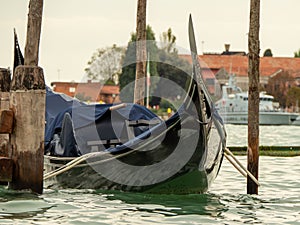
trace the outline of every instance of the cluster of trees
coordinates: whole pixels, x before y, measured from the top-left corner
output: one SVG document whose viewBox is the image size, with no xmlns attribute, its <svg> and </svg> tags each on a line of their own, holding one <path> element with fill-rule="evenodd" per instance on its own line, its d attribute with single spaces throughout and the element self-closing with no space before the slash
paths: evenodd
<svg viewBox="0 0 300 225">
<path fill-rule="evenodd" d="M 294 57 L 296 58 L 300 58 L 300 48 L 299 50 L 294 52 Z"/>
<path fill-rule="evenodd" d="M 188 76 L 187 74 L 191 74 L 191 65 L 186 61 L 182 59 L 178 56 L 178 51 L 176 48 L 176 38 L 173 34 L 170 28 L 160 36 L 161 42 L 159 43 L 155 41 L 155 35 L 151 27 L 148 25 L 146 30 L 147 36 L 147 48 L 150 66 L 150 73 L 152 77 L 156 77 L 156 79 L 151 79 L 151 83 L 150 96 L 154 96 L 150 100 L 150 106 L 161 105 L 161 97 L 175 100 L 183 95 L 182 90 L 184 90 Z M 133 32 L 127 48 L 124 59 L 122 72 L 120 78 L 120 88 L 121 90 L 126 87 L 126 91 L 122 93 L 121 98 L 130 102 L 132 101 L 133 85 L 128 84 L 132 84 L 135 78 L 135 70 L 136 66 L 135 62 L 136 56 L 135 52 L 136 50 L 136 36 Z M 170 88 L 165 88 L 163 84 L 166 79 L 177 84 Z M 165 101 L 163 101 L 164 106 L 166 106 Z"/>
<path fill-rule="evenodd" d="M 118 84 L 119 82 L 119 76 L 121 73 L 122 69 L 121 65 L 122 59 L 124 56 L 125 48 L 119 47 L 114 44 L 112 47 L 110 47 L 98 49 L 96 51 L 88 62 L 88 67 L 84 69 L 86 73 L 88 77 L 88 78 L 109 84 Z"/>
<path fill-rule="evenodd" d="M 266 88 L 267 93 L 268 93 L 274 96 L 275 100 L 275 101 L 279 102 L 280 106 L 285 108 L 286 107 L 293 108 L 298 107 L 298 104 L 300 104 L 300 87 L 296 86 L 295 82 L 295 78 L 289 74 L 290 73 L 286 71 L 282 71 L 281 73 L 276 76 L 270 78 L 268 82 L 268 84 Z"/>
<path fill-rule="evenodd" d="M 160 100 L 163 98 L 177 100 L 185 94 L 183 92 L 192 70 L 191 64 L 178 56 L 178 51 L 176 47 L 176 38 L 171 29 L 170 28 L 159 37 L 161 42 L 157 42 L 152 28 L 148 25 L 146 29 L 147 41 L 147 48 L 149 67 L 151 79 L 150 97 L 150 106 L 162 105 L 165 107 L 169 105 L 164 101 Z M 99 49 L 93 55 L 91 59 L 88 63 L 88 67 L 85 69 L 87 76 L 91 79 L 109 83 L 119 84 L 121 93 L 120 96 L 121 100 L 125 102 L 133 102 L 133 96 L 136 66 L 136 33 L 132 33 L 130 40 L 126 48 L 117 47 L 115 44 L 112 47 Z M 162 82 L 165 78 L 176 84 L 170 88 L 163 88 Z"/>
<path fill-rule="evenodd" d="M 274 96 L 275 100 L 275 101 L 279 102 L 280 106 L 285 108 L 286 107 L 294 108 L 298 107 L 299 104 L 300 106 L 300 87 L 297 87 L 295 83 L 295 78 L 288 73 L 287 71 L 284 71 L 279 74 L 269 79 L 267 87 L 265 88 L 266 90 L 269 94 Z M 266 57 L 272 57 L 273 55 L 271 49 L 266 49 L 264 52 L 263 56 Z M 300 58 L 300 48 L 299 50 L 294 52 L 294 57 L 296 58 Z M 261 87 L 261 89 L 265 89 L 263 88 Z"/>
<path fill-rule="evenodd" d="M 268 48 L 268 49 L 265 50 L 263 56 L 266 57 L 272 57 L 273 55 L 272 50 Z M 294 57 L 296 58 L 300 58 L 300 48 L 299 50 L 294 52 Z"/>
<path fill-rule="evenodd" d="M 150 106 L 154 106 L 159 105 L 163 107 L 172 107 L 162 98 L 177 100 L 184 95 L 183 91 L 188 79 L 192 69 L 190 64 L 178 56 L 178 51 L 176 47 L 176 38 L 170 28 L 160 36 L 160 42 L 156 42 L 155 34 L 149 24 L 146 29 L 147 39 L 147 45 L 148 59 L 150 64 L 149 68 L 151 76 Z M 85 69 L 87 76 L 91 79 L 110 84 L 119 84 L 121 92 L 121 100 L 125 102 L 133 102 L 134 85 L 136 66 L 136 33 L 132 33 L 127 48 L 115 46 L 99 49 L 92 55 L 91 59 L 88 63 L 88 67 Z M 277 76 L 270 78 L 266 89 L 267 93 L 272 94 L 282 107 L 295 107 L 300 104 L 300 87 L 295 86 L 294 79 L 287 71 L 283 71 Z M 165 88 L 161 78 L 172 81 L 176 84 L 169 88 Z M 265 57 L 273 57 L 271 49 L 266 49 L 264 53 Z M 300 57 L 300 50 L 294 53 L 295 57 Z"/>
</svg>

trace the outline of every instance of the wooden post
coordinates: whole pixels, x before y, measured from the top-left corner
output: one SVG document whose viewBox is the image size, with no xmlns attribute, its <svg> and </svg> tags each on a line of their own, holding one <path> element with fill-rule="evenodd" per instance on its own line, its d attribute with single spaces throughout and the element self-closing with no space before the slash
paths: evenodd
<svg viewBox="0 0 300 225">
<path fill-rule="evenodd" d="M 253 174 L 256 179 L 258 179 L 259 150 L 259 53 L 260 49 L 259 38 L 259 26 L 260 4 L 260 0 L 251 0 L 250 13 L 250 24 L 248 40 L 249 56 L 249 67 L 248 71 L 249 83 L 248 120 L 248 149 L 247 153 L 248 157 L 248 170 Z M 248 175 L 247 182 L 247 194 L 258 194 L 258 187 L 256 183 L 251 180 Z"/>
<path fill-rule="evenodd" d="M 0 109 L 3 110 L 8 110 L 9 108 L 9 95 L 11 80 L 11 75 L 9 70 L 8 69 L 0 68 Z M 9 157 L 8 146 L 9 135 L 7 134 L 0 134 L 0 156 Z"/>
<path fill-rule="evenodd" d="M 39 51 L 39 47 L 41 28 L 42 17 L 43 7 L 43 0 L 30 0 L 29 5 L 29 9 L 27 27 L 27 34 L 25 50 L 24 59 L 24 65 L 26 65 L 37 66 L 39 57 L 38 58 Z"/>
<path fill-rule="evenodd" d="M 15 120 L 15 126 L 11 138 L 12 158 L 14 163 L 13 180 L 9 183 L 9 187 L 18 190 L 25 189 L 29 189 L 37 193 L 42 193 L 43 189 L 43 166 L 44 144 L 45 112 L 45 82 L 42 68 L 38 67 L 38 57 L 41 28 L 43 4 L 43 0 L 30 0 L 29 7 L 27 33 L 25 52 L 24 66 L 18 66 L 15 70 L 11 85 L 10 102 L 10 106 L 14 112 Z"/>
<path fill-rule="evenodd" d="M 9 93 L 10 89 L 11 79 L 11 75 L 9 69 L 0 68 L 0 92 L 2 93 L 4 92 Z M 1 108 L 3 104 L 2 105 L 2 100 L 1 103 Z"/>
<path fill-rule="evenodd" d="M 8 185 L 13 189 L 19 190 L 24 189 L 30 189 L 34 192 L 38 193 L 42 193 L 43 187 L 43 166 L 44 144 L 45 114 L 45 85 L 43 71 L 41 67 L 23 66 L 18 66 L 13 77 L 11 89 L 10 104 L 15 116 L 15 124 L 13 132 L 11 135 L 12 158 L 14 162 L 13 181 Z"/>
<path fill-rule="evenodd" d="M 12 180 L 12 178 L 13 164 L 11 159 L 7 157 L 1 157 L 0 155 L 0 185 L 8 185 L 6 184 Z"/>
<path fill-rule="evenodd" d="M 11 181 L 12 175 L 12 162 L 10 158 L 9 159 L 10 154 L 9 149 L 9 134 L 5 133 L 6 134 L 0 134 L 0 185 L 7 185 L 8 182 Z M 0 68 L 0 110 L 8 110 L 9 108 L 9 95 L 11 79 L 11 75 L 9 69 Z"/>
<path fill-rule="evenodd" d="M 146 67 L 146 59 L 147 55 L 146 42 L 146 5 L 147 1 L 145 0 L 138 0 L 137 14 L 136 43 L 136 76 L 135 83 L 134 98 L 134 102 L 141 105 L 144 105 L 145 89 Z"/>
</svg>

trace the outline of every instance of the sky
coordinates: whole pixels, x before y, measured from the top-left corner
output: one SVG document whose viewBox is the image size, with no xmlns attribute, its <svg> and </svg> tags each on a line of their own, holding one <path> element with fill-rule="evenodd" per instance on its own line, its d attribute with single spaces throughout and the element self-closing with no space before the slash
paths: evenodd
<svg viewBox="0 0 300 225">
<path fill-rule="evenodd" d="M 39 58 L 39 65 L 43 68 L 46 82 L 49 86 L 52 81 L 81 81 L 85 75 L 84 70 L 93 53 L 99 48 L 109 47 L 114 44 L 125 47 L 130 39 L 130 34 L 136 30 L 136 16 L 137 0 L 44 0 L 43 16 Z M 151 25 L 156 35 L 156 40 L 159 41 L 159 36 L 170 27 L 176 37 L 177 46 L 182 49 L 189 50 L 188 35 L 188 16 L 192 14 L 198 50 L 199 55 L 203 52 L 223 52 L 225 43 L 229 43 L 231 51 L 248 51 L 248 38 L 250 7 L 250 0 L 147 0 L 147 24 Z M 295 52 L 300 48 L 300 23 L 298 18 L 300 5 L 300 0 L 261 0 L 260 25 L 260 55 L 269 47 L 272 51 L 274 57 L 293 57 Z M 13 67 L 13 27 L 17 30 L 20 45 L 24 52 L 26 39 L 27 19 L 29 0 L 0 0 L 1 7 L 0 20 L 0 68 Z"/>
</svg>

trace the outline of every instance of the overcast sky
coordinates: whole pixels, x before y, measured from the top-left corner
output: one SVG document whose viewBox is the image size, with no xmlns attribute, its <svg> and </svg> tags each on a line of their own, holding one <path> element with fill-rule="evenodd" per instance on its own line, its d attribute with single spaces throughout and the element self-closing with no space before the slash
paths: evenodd
<svg viewBox="0 0 300 225">
<path fill-rule="evenodd" d="M 114 45 L 126 46 L 130 38 L 131 32 L 135 31 L 136 23 L 136 12 L 137 0 L 44 0 L 44 6 L 40 47 L 40 57 L 39 64 L 44 70 L 47 84 L 53 81 L 80 81 L 84 74 L 84 69 L 96 49 Z M 148 0 L 147 11 L 147 24 L 151 25 L 158 41 L 161 33 L 171 27 L 177 39 L 177 45 L 188 50 L 188 15 L 192 13 L 199 53 L 206 52 L 223 52 L 225 43 L 230 43 L 233 51 L 247 51 L 247 35 L 249 27 L 249 16 L 250 0 Z M 299 18 L 300 0 L 261 0 L 261 25 L 260 30 L 261 56 L 266 48 L 271 48 L 274 56 L 283 57 L 293 57 L 293 53 L 300 48 L 300 25 Z M 13 28 L 15 27 L 17 31 L 21 48 L 25 48 L 28 6 L 29 0 L 0 0 L 1 5 L 0 22 L 0 67 L 12 67 L 13 61 Z"/>
</svg>

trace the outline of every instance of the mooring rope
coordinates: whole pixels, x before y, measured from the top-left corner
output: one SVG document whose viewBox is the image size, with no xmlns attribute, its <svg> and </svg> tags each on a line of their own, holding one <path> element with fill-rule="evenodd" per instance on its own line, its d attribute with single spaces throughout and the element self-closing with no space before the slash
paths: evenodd
<svg viewBox="0 0 300 225">
<path fill-rule="evenodd" d="M 110 154 L 110 152 L 91 152 L 93 153 L 88 153 L 72 160 L 68 163 L 50 172 L 45 174 L 43 180 L 49 179 L 53 177 L 57 176 L 71 169 L 76 166 L 82 162 L 87 160 L 88 159 L 93 157 L 97 157 Z M 97 162 L 96 163 L 99 164 L 113 160 L 118 158 L 123 157 L 136 151 L 137 151 L 137 149 L 133 149 L 129 151 L 106 159 L 101 160 Z M 95 164 L 94 163 L 90 163 L 93 164 Z"/>
<path fill-rule="evenodd" d="M 46 180 L 59 175 L 73 168 L 84 161 L 85 161 L 90 158 L 102 156 L 110 154 L 110 152 L 92 152 L 72 159 L 71 161 L 64 165 L 56 169 L 45 174 L 43 180 Z M 242 165 L 242 164 L 233 154 L 228 148 L 225 148 L 224 157 L 245 177 L 247 177 L 247 174 L 259 187 L 260 185 L 259 181 Z M 132 150 L 109 158 L 98 161 L 97 164 L 99 163 L 100 164 L 115 159 L 125 156 L 137 150 L 135 149 Z M 59 159 L 59 157 L 53 157 L 49 156 L 49 159 Z"/>
<path fill-rule="evenodd" d="M 44 174 L 44 180 L 51 178 L 69 170 L 77 165 L 82 162 L 89 158 L 93 153 L 89 153 L 76 158 L 72 160 L 66 164 L 48 173 Z"/>
<path fill-rule="evenodd" d="M 225 148 L 225 150 L 224 154 L 226 159 L 240 172 L 243 176 L 247 177 L 247 175 L 249 176 L 251 180 L 257 184 L 259 187 L 260 185 L 259 181 L 255 178 L 251 172 L 246 169 L 243 165 L 233 154 L 228 148 Z"/>
</svg>

